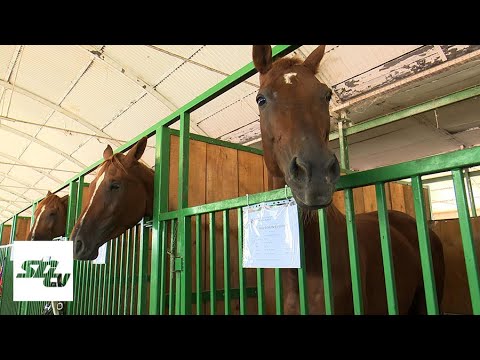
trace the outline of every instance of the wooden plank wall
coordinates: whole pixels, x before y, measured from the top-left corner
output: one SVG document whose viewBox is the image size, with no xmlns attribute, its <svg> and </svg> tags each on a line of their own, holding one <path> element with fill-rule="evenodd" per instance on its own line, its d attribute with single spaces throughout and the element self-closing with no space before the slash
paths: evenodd
<svg viewBox="0 0 480 360">
<path fill-rule="evenodd" d="M 431 221 L 430 223 L 431 227 L 436 233 L 442 241 L 445 263 L 445 270 L 444 295 L 442 300 L 443 310 L 446 313 L 459 314 L 473 314 L 471 304 L 462 243 L 459 223 L 458 219 Z M 480 217 L 471 218 L 471 223 L 477 258 L 478 260 L 480 256 Z"/>
</svg>

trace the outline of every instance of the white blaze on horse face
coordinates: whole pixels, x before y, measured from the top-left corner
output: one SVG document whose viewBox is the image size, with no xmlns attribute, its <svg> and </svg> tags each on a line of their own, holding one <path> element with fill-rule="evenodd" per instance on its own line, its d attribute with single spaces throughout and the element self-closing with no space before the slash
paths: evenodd
<svg viewBox="0 0 480 360">
<path fill-rule="evenodd" d="M 96 182 L 96 185 L 93 194 L 87 207 L 84 214 L 81 219 L 79 228 L 78 229 L 78 234 L 80 231 L 81 227 L 83 224 L 85 218 L 93 202 L 93 201 L 98 189 L 103 181 L 105 176 L 105 171 L 103 171 L 103 172 Z"/>
<path fill-rule="evenodd" d="M 286 73 L 288 74 L 284 74 L 283 76 L 286 84 L 292 84 L 292 80 L 291 82 L 292 77 L 296 77 L 297 75 L 297 73 Z"/>
<path fill-rule="evenodd" d="M 35 219 L 34 228 L 33 226 L 32 235 L 32 241 L 35 237 L 35 235 L 36 229 L 37 227 L 39 222 L 42 215 L 45 210 L 45 205 L 43 205 L 37 219 Z"/>
</svg>

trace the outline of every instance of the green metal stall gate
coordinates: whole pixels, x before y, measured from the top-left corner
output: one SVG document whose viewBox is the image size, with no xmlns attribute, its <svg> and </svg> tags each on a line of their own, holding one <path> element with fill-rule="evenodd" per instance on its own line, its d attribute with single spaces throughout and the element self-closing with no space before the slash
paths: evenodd
<svg viewBox="0 0 480 360">
<path fill-rule="evenodd" d="M 145 219 L 120 237 L 108 243 L 107 264 L 95 265 L 90 262 L 74 261 L 74 301 L 67 306 L 67 314 L 179 314 L 202 313 L 203 305 L 209 303 L 209 314 L 216 314 L 218 300 L 223 300 L 225 314 L 231 314 L 231 299 L 238 299 L 240 314 L 247 313 L 247 299 L 254 296 L 257 300 L 257 314 L 265 313 L 265 289 L 263 269 L 258 269 L 256 288 L 246 287 L 245 271 L 241 268 L 242 246 L 242 207 L 266 201 L 279 200 L 291 195 L 290 189 L 276 190 L 199 206 L 188 207 L 189 138 L 202 138 L 190 133 L 190 113 L 253 75 L 256 71 L 251 63 L 244 67 L 116 150 L 120 152 L 126 151 L 144 136 L 156 136 L 155 166 L 155 194 L 153 219 Z M 389 314 L 398 314 L 384 186 L 387 182 L 411 178 L 428 314 L 439 314 L 422 189 L 422 176 L 451 170 L 454 184 L 473 313 L 480 314 L 480 287 L 477 258 L 474 247 L 467 196 L 469 185 L 465 185 L 464 170 L 480 164 L 480 147 L 476 147 L 366 171 L 350 173 L 341 177 L 336 189 L 344 190 L 353 295 L 355 314 L 362 314 L 363 310 L 356 236 L 353 188 L 375 184 Z M 330 140 L 339 138 L 341 147 L 341 165 L 348 170 L 348 150 L 347 137 L 352 134 L 480 95 L 480 86 L 476 86 L 349 127 L 339 123 L 339 132 L 330 133 Z M 168 196 L 170 137 L 171 131 L 168 126 L 180 120 L 178 211 L 168 211 Z M 323 268 L 326 314 L 334 314 L 328 245 L 326 211 L 318 210 L 321 252 L 318 256 Z M 80 213 L 84 176 L 101 164 L 99 160 L 67 182 L 56 191 L 69 187 L 70 193 L 66 234 L 70 233 Z M 237 213 L 238 235 L 238 288 L 232 288 L 230 245 L 230 213 Z M 308 314 L 307 286 L 303 252 L 303 239 L 301 235 L 302 267 L 298 270 L 299 278 L 300 314 Z M 223 289 L 216 289 L 216 244 L 223 240 Z M 208 236 L 209 258 L 203 257 L 200 245 L 202 215 L 208 217 Z M 280 270 L 275 268 L 275 294 L 277 314 L 283 314 L 283 301 Z M 210 286 L 207 291 L 202 291 L 201 264 L 208 264 Z M 273 48 L 274 57 L 283 56 L 299 47 L 279 45 Z M 223 233 L 222 239 L 216 239 L 215 218 L 216 213 L 221 213 Z M 192 231 L 197 241 L 192 252 Z M 469 198 L 474 215 L 473 196 Z M 14 215 L 12 229 L 17 220 Z M 203 138 L 207 142 L 217 141 Z"/>
</svg>

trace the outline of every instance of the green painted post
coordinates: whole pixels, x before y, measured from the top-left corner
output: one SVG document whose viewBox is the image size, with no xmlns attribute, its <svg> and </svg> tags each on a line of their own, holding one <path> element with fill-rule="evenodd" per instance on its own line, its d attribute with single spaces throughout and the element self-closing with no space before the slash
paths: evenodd
<svg viewBox="0 0 480 360">
<path fill-rule="evenodd" d="M 390 232 L 384 184 L 378 182 L 375 186 L 378 211 L 379 226 L 381 242 L 383 264 L 384 268 L 385 280 L 387 297 L 388 309 L 390 315 L 398 315 L 398 305 L 395 281 L 394 272 L 394 267 L 391 249 Z"/>
<path fill-rule="evenodd" d="M 325 209 L 318 210 L 319 224 L 320 237 L 321 255 L 322 266 L 323 282 L 324 289 L 325 309 L 327 315 L 334 315 L 334 297 L 332 284 L 331 267 L 329 244 L 328 233 L 328 227 L 326 211 Z"/>
<path fill-rule="evenodd" d="M 191 297 L 192 290 L 191 261 L 191 218 L 178 218 L 179 223 L 179 227 L 177 247 L 177 256 L 183 265 L 180 269 L 176 269 L 177 278 L 176 287 L 177 299 L 181 308 L 177 308 L 176 313 L 185 314 L 190 314 L 192 302 Z M 189 138 L 190 130 L 190 115 L 187 111 L 180 115 L 179 161 L 178 176 L 178 209 L 188 208 L 189 165 L 189 146 L 190 142 Z"/>
<path fill-rule="evenodd" d="M 308 315 L 308 291 L 307 282 L 306 263 L 305 256 L 304 237 L 303 220 L 300 212 L 298 215 L 299 231 L 299 243 L 301 267 L 298 270 L 298 277 L 299 295 L 300 315 Z"/>
<path fill-rule="evenodd" d="M 77 182 L 72 181 L 70 184 L 69 189 L 69 194 L 67 212 L 67 216 L 65 234 L 66 237 L 69 237 L 71 232 L 73 229 L 76 219 L 76 211 L 77 201 L 78 189 L 79 187 Z"/>
<path fill-rule="evenodd" d="M 168 225 L 167 221 L 163 221 L 159 224 L 161 231 L 161 242 L 160 265 L 160 296 L 159 303 L 160 305 L 159 314 L 162 315 L 165 313 L 166 307 L 166 294 L 167 272 L 166 274 L 167 268 L 167 258 L 166 258 L 168 246 L 167 241 L 168 243 Z"/>
<path fill-rule="evenodd" d="M 4 227 L 4 223 L 1 223 L 0 226 L 0 244 L 2 244 L 3 232 Z"/>
<path fill-rule="evenodd" d="M 439 315 L 439 310 L 436 291 L 435 280 L 431 255 L 431 250 L 429 238 L 429 232 L 424 203 L 422 182 L 420 176 L 412 176 L 412 187 L 414 199 L 415 215 L 416 219 L 420 253 L 426 300 L 427 311 L 429 315 Z"/>
<path fill-rule="evenodd" d="M 461 169 L 454 169 L 452 172 L 459 219 L 464 254 L 471 299 L 473 313 L 476 315 L 480 315 L 480 286 L 478 260 L 475 252 L 475 248 L 466 198 L 465 188 L 463 179 Z"/>
<path fill-rule="evenodd" d="M 150 292 L 149 313 L 156 316 L 161 311 L 163 315 L 163 307 L 160 311 L 159 295 L 161 282 L 166 280 L 159 277 L 160 273 L 160 261 L 166 248 L 161 249 L 161 229 L 159 217 L 160 213 L 168 211 L 169 181 L 170 145 L 170 137 L 166 126 L 161 126 L 156 129 L 155 165 L 154 186 L 154 192 L 153 215 L 151 264 L 150 285 Z M 147 252 L 147 248 L 143 251 Z"/>
<path fill-rule="evenodd" d="M 276 310 L 276 314 L 279 315 L 283 315 L 284 311 L 283 310 L 283 290 L 282 285 L 281 270 L 280 268 L 276 268 L 274 269 L 275 281 L 275 292 Z"/>
<path fill-rule="evenodd" d="M 11 231 L 10 235 L 10 239 L 9 243 L 12 244 L 14 243 L 16 234 L 16 230 L 18 217 L 18 214 L 15 214 L 12 219 Z"/>
<path fill-rule="evenodd" d="M 126 245 L 125 272 L 124 293 L 124 298 L 123 315 L 127 315 L 128 313 L 129 301 L 128 293 L 129 283 L 129 278 L 128 278 L 130 267 L 130 253 L 131 235 L 132 229 L 128 229 L 126 235 Z"/>
<path fill-rule="evenodd" d="M 137 230 L 138 228 L 138 224 L 133 227 L 132 232 L 132 263 L 131 268 L 130 303 L 130 310 L 129 314 L 132 315 L 134 314 L 135 306 L 134 300 L 135 286 L 138 281 L 136 279 L 137 273 L 136 269 L 137 249 L 139 241 L 138 236 Z"/>
<path fill-rule="evenodd" d="M 209 213 L 209 245 L 210 265 L 210 269 L 209 273 L 210 277 L 210 315 L 216 315 L 216 251 L 215 230 L 216 232 L 215 223 L 215 213 Z"/>
<path fill-rule="evenodd" d="M 264 269 L 262 268 L 257 268 L 257 293 L 258 311 L 258 315 L 264 315 L 265 313 L 265 295 L 264 288 L 265 290 L 264 281 Z"/>
<path fill-rule="evenodd" d="M 203 303 L 202 298 L 202 265 L 201 267 L 202 259 L 202 242 L 201 229 L 202 225 L 201 220 L 201 215 L 197 214 L 195 217 L 196 228 L 195 247 L 195 251 L 196 269 L 195 273 L 196 279 L 195 284 L 196 282 L 196 311 L 197 315 L 202 315 L 202 307 Z"/>
<path fill-rule="evenodd" d="M 147 295 L 146 288 L 147 290 L 147 282 L 148 260 L 148 252 L 149 234 L 146 226 L 145 225 L 147 219 L 143 218 L 140 223 L 140 232 L 139 236 L 140 246 L 139 260 L 138 279 L 138 286 L 137 299 L 137 315 L 143 315 L 147 313 L 146 299 Z M 150 293 L 150 305 L 152 300 L 152 296 Z M 152 309 L 150 306 L 150 314 L 152 314 Z M 153 256 L 153 248 L 152 250 L 152 258 Z M 152 237 L 152 243 L 154 238 Z M 153 271 L 150 273 L 153 274 Z M 153 259 L 152 262 L 153 265 Z"/>
<path fill-rule="evenodd" d="M 113 253 L 114 255 L 114 241 L 113 239 L 109 241 L 108 252 L 110 253 L 108 254 L 109 258 L 108 263 L 108 274 L 107 279 L 108 277 L 107 290 L 106 301 L 104 313 L 107 315 L 111 314 L 111 302 L 113 291 L 112 292 L 113 284 L 113 277 L 112 271 L 114 258 Z"/>
<path fill-rule="evenodd" d="M 241 207 L 237 209 L 238 227 L 238 253 L 239 275 L 239 295 L 240 315 L 245 315 L 247 307 L 246 306 L 246 291 L 245 276 L 245 272 L 243 266 L 243 212 Z"/>
<path fill-rule="evenodd" d="M 229 224 L 229 211 L 224 209 L 223 214 L 223 240 L 224 274 L 224 297 L 225 315 L 231 315 L 231 310 L 230 281 L 230 258 L 229 229 L 230 231 Z"/>
<path fill-rule="evenodd" d="M 348 245 L 351 275 L 353 296 L 354 310 L 355 315 L 362 315 L 364 311 L 363 306 L 362 291 L 360 271 L 360 263 L 356 233 L 355 212 L 354 207 L 353 192 L 351 188 L 349 188 L 344 190 L 345 200 L 345 208 L 347 228 Z"/>
</svg>

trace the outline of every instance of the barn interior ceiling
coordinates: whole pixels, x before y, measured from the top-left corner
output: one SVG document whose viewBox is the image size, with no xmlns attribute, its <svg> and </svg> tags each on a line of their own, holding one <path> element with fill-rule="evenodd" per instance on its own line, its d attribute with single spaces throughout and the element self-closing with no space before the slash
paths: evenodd
<svg viewBox="0 0 480 360">
<path fill-rule="evenodd" d="M 4 221 L 100 158 L 108 143 L 115 149 L 251 61 L 251 46 L 201 45 L 17 45 L 1 45 L 0 50 L 0 222 Z M 317 77 L 332 88 L 334 94 L 331 103 L 332 131 L 336 131 L 336 121 L 342 112 L 354 124 L 467 88 L 480 85 L 480 45 L 328 45 Z M 472 98 L 350 136 L 350 164 L 352 169 L 361 170 L 391 164 L 480 144 L 479 98 Z M 259 86 L 257 74 L 191 114 L 193 133 L 261 148 L 258 110 L 254 100 Z M 436 184 L 430 184 L 433 212 L 450 215 L 455 206 L 451 180 Z M 150 138 L 144 161 L 150 165 L 154 165 L 154 139 Z M 303 45 L 289 56 L 306 57 L 317 45 Z M 480 176 L 473 176 L 472 182 L 477 208 L 480 204 Z M 334 140 L 330 146 L 338 152 L 338 141 Z M 93 173 L 85 179 L 91 181 Z"/>
</svg>

